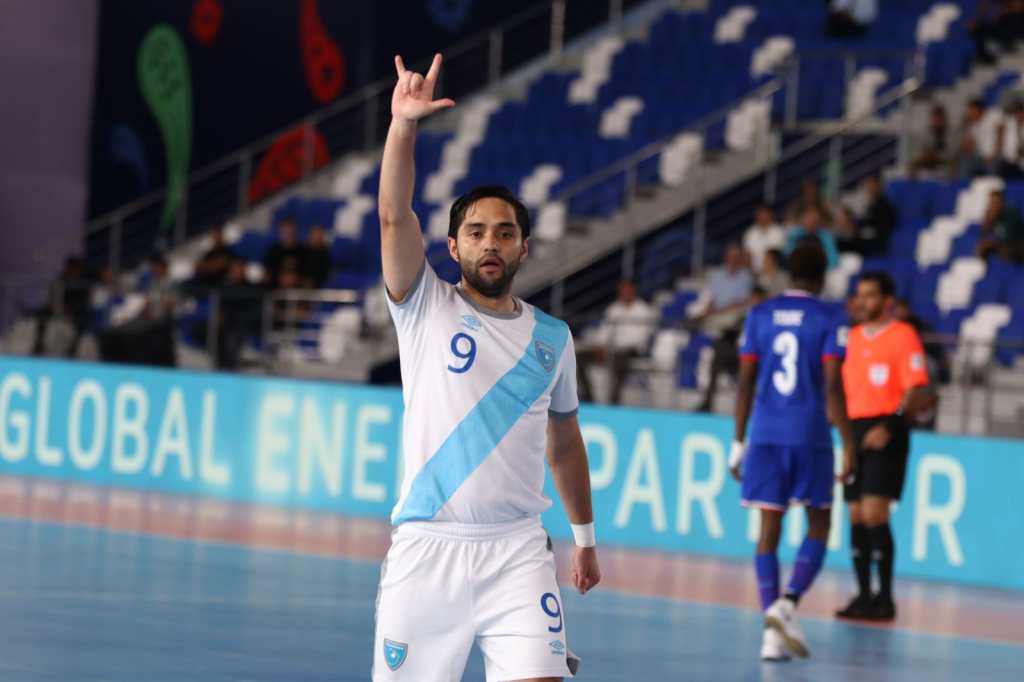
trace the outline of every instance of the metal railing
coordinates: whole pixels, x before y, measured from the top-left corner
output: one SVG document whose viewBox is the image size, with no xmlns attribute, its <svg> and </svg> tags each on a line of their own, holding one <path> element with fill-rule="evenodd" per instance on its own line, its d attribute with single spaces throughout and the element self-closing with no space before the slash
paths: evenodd
<svg viewBox="0 0 1024 682">
<path fill-rule="evenodd" d="M 184 184 L 173 224 L 160 224 L 163 203 L 169 198 L 167 188 L 155 191 L 90 221 L 85 228 L 86 254 L 117 271 L 133 264 L 146 252 L 127 248 L 133 242 L 160 243 L 166 248 L 176 246 L 217 223 L 244 212 L 252 206 L 313 175 L 330 160 L 352 152 L 373 150 L 380 145 L 386 132 L 393 78 L 388 77 L 366 86 L 295 123 L 191 173 Z M 565 41 L 606 22 L 621 29 L 624 9 L 640 3 L 628 0 L 589 1 L 549 0 L 445 50 L 445 66 L 436 97 L 456 97 L 495 85 L 503 76 L 533 60 L 547 55 L 553 60 L 561 56 Z M 274 144 L 290 133 L 298 144 L 291 159 L 296 165 L 281 183 L 255 190 L 252 181 Z M 411 66 L 424 71 L 428 64 L 422 63 Z"/>
<path fill-rule="evenodd" d="M 763 172 L 765 179 L 762 200 L 774 203 L 780 187 L 779 168 L 788 162 L 827 142 L 828 165 L 837 169 L 836 185 L 843 186 L 842 168 L 843 138 L 894 106 L 901 107 L 902 126 L 899 146 L 898 165 L 905 169 L 909 163 L 905 138 L 909 135 L 910 99 L 922 86 L 917 77 L 911 77 L 878 96 L 870 110 L 853 117 L 824 124 L 802 139 L 780 151 L 767 134 L 760 134 L 753 146 L 758 158 L 750 173 L 729 183 L 731 187 Z M 704 137 L 712 127 L 722 125 L 738 103 L 732 103 L 680 131 L 638 150 L 616 163 L 568 187 L 552 200 L 571 206 L 588 192 L 598 187 L 623 196 L 618 210 L 628 209 L 638 197 L 638 182 L 643 164 L 656 163 L 658 158 L 680 134 L 689 133 Z M 692 203 L 693 221 L 690 266 L 691 273 L 700 273 L 704 268 L 708 235 L 708 203 L 724 188 L 709 187 L 703 173 L 697 171 L 686 178 L 686 191 L 696 196 Z M 551 273 L 554 283 L 550 305 L 556 315 L 566 312 L 566 302 L 576 296 L 593 294 L 593 286 L 582 280 L 576 289 L 570 290 L 563 281 L 578 268 L 566 250 L 570 246 L 563 244 L 554 247 L 561 252 L 557 260 L 568 265 Z M 770 103 L 770 99 L 780 92 L 789 99 L 793 82 L 791 72 L 787 71 L 739 100 L 752 99 Z M 633 229 L 632 223 L 630 236 L 622 245 L 622 262 L 617 272 L 632 273 L 636 270 L 637 241 L 648 233 Z M 599 279 L 606 280 L 608 275 L 601 275 Z"/>
</svg>

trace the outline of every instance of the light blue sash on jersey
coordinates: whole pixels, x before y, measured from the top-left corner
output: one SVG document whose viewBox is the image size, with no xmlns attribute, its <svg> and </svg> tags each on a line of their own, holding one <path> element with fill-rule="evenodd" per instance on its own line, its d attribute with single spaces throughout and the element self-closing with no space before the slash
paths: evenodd
<svg viewBox="0 0 1024 682">
<path fill-rule="evenodd" d="M 396 525 L 408 521 L 431 520 L 461 485 L 494 449 L 512 427 L 544 392 L 553 379 L 552 372 L 561 356 L 568 338 L 568 325 L 534 307 L 535 324 L 532 336 L 521 358 L 482 398 L 453 431 L 417 474 L 401 509 L 392 521 Z"/>
</svg>

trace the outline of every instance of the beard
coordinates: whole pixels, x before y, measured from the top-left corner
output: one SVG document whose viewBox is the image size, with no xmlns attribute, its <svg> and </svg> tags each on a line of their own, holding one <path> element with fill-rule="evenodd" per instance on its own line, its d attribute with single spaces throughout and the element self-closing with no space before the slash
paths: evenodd
<svg viewBox="0 0 1024 682">
<path fill-rule="evenodd" d="M 513 278 L 519 266 L 519 260 L 505 263 L 500 274 L 492 280 L 485 277 L 476 264 L 467 265 L 465 261 L 460 262 L 461 273 L 467 284 L 482 295 L 488 298 L 498 298 L 507 294 L 510 289 Z"/>
</svg>

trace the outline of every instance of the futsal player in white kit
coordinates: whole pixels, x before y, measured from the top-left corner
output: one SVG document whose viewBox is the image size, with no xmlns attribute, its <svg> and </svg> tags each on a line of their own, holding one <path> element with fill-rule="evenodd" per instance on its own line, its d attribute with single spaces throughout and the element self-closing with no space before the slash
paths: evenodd
<svg viewBox="0 0 1024 682">
<path fill-rule="evenodd" d="M 539 516 L 551 503 L 543 494 L 545 456 L 576 537 L 570 581 L 583 594 L 601 580 L 596 557 L 587 456 L 576 417 L 578 407 L 574 345 L 567 325 L 510 294 L 512 277 L 528 252 L 529 216 L 523 205 L 504 187 L 477 187 L 452 205 L 448 244 L 451 255 L 460 265 L 462 277 L 455 287 L 439 279 L 425 259 L 420 223 L 411 208 L 414 184 L 414 151 L 417 120 L 455 103 L 432 98 L 442 59 L 437 55 L 425 77 L 407 70 L 397 56 L 398 81 L 392 97 L 392 119 L 384 149 L 379 195 L 384 282 L 398 335 L 405 410 L 402 442 L 404 473 L 399 499 L 392 515 L 393 541 L 383 566 L 377 606 L 373 681 L 458 682 L 474 641 L 483 652 L 487 682 L 559 680 L 571 676 L 572 656 L 567 659 L 566 626 L 550 543 Z"/>
</svg>

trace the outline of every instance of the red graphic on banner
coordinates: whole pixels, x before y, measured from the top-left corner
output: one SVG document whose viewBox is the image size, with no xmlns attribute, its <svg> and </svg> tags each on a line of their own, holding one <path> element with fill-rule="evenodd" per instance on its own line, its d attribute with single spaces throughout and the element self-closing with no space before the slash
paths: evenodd
<svg viewBox="0 0 1024 682">
<path fill-rule="evenodd" d="M 302 0 L 300 15 L 300 31 L 303 60 L 308 84 L 313 95 L 318 101 L 326 103 L 336 98 L 342 90 L 346 76 L 345 61 L 340 49 L 331 39 L 326 31 L 318 12 L 316 0 Z"/>
<path fill-rule="evenodd" d="M 218 0 L 197 0 L 193 10 L 190 22 L 190 30 L 194 38 L 202 45 L 209 46 L 217 37 L 221 24 L 223 10 Z"/>
<path fill-rule="evenodd" d="M 271 146 L 257 167 L 249 192 L 250 202 L 254 203 L 274 193 L 302 177 L 304 170 L 312 170 L 324 166 L 329 160 L 329 152 L 322 134 L 317 130 L 308 126 L 303 126 L 282 134 Z M 311 163 L 306 160 L 307 139 L 311 143 L 310 148 L 312 155 Z M 313 135 L 311 139 L 306 136 L 307 130 Z"/>
</svg>

